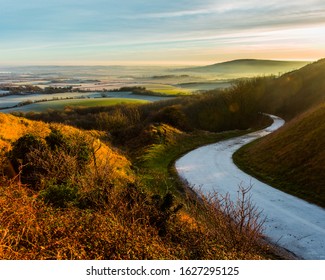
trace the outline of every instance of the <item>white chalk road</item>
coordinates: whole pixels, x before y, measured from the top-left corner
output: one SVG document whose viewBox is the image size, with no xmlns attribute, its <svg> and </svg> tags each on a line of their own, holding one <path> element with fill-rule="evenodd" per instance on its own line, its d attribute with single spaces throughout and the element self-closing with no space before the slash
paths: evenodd
<svg viewBox="0 0 325 280">
<path fill-rule="evenodd" d="M 240 170 L 233 162 L 232 156 L 235 151 L 244 145 L 258 138 L 266 135 L 280 128 L 285 123 L 282 119 L 272 115 L 274 123 L 266 129 L 199 148 L 190 152 L 177 160 L 175 165 L 179 175 L 190 184 L 193 188 L 201 191 L 206 194 L 215 191 L 222 195 L 229 194 L 231 199 L 236 200 L 240 184 L 244 187 L 252 186 L 250 193 L 252 202 L 262 211 L 262 215 L 266 218 L 264 225 L 264 234 L 274 243 L 288 250 L 296 255 L 299 259 L 325 260 L 325 209 L 309 203 L 296 197 L 285 193 L 261 182 Z"/>
</svg>

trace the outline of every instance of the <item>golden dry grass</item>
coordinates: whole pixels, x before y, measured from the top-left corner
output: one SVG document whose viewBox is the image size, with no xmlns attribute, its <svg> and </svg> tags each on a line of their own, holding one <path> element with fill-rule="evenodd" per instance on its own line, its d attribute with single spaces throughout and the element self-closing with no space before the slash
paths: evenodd
<svg viewBox="0 0 325 280">
<path fill-rule="evenodd" d="M 103 138 L 103 133 L 96 131 L 85 131 L 69 126 L 61 124 L 49 124 L 39 121 L 33 121 L 7 114 L 0 113 L 0 150 L 6 152 L 10 150 L 13 142 L 24 135 L 30 133 L 43 139 L 51 133 L 51 129 L 55 129 L 61 131 L 63 135 L 69 139 L 81 139 L 88 143 L 92 143 L 93 151 L 92 159 L 89 164 L 90 169 L 94 174 L 95 170 L 95 161 L 99 169 L 103 166 L 110 166 L 111 177 L 116 178 L 116 181 L 124 182 L 129 181 L 134 181 L 134 176 L 130 168 L 131 164 L 129 160 L 111 147 L 107 143 L 103 143 L 100 139 Z"/>
<path fill-rule="evenodd" d="M 168 230 L 166 235 L 160 237 L 158 228 L 151 222 L 150 217 L 157 209 L 151 202 L 150 196 L 144 196 L 139 192 L 131 192 L 135 202 L 131 205 L 127 195 L 128 189 L 123 191 L 113 190 L 110 194 L 108 203 L 96 210 L 82 209 L 73 206 L 62 209 L 53 207 L 44 203 L 37 193 L 20 184 L 2 179 L 0 185 L 0 259 L 20 259 L 24 260 L 65 259 L 83 260 L 88 259 L 243 259 L 261 259 L 260 250 L 254 245 L 254 241 L 250 241 L 251 246 L 249 248 L 241 246 L 235 236 L 230 239 L 239 244 L 227 243 L 232 231 L 225 232 L 222 223 L 226 222 L 218 212 L 212 212 L 208 211 L 202 216 L 201 212 L 202 208 L 192 209 L 191 214 L 183 212 L 172 216 L 168 223 Z M 215 210 L 216 205 L 204 204 L 210 210 Z"/>
<path fill-rule="evenodd" d="M 41 137 L 45 137 L 50 131 L 49 126 L 43 122 L 31 121 L 24 118 L 15 117 L 11 115 L 7 114 L 0 113 L 0 148 L 6 148 L 10 149 L 11 143 L 15 141 L 22 136 L 27 133 L 32 133 L 36 135 Z"/>
</svg>

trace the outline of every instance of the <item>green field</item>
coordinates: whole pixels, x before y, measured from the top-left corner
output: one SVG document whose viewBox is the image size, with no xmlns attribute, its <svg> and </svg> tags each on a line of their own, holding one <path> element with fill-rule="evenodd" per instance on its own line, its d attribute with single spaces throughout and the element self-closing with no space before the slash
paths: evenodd
<svg viewBox="0 0 325 280">
<path fill-rule="evenodd" d="M 228 88 L 232 85 L 231 81 L 210 81 L 205 82 L 193 82 L 178 84 L 178 86 L 185 90 L 196 91 L 212 90 L 217 89 L 221 89 Z"/>
<path fill-rule="evenodd" d="M 39 112 L 43 112 L 49 109 L 56 110 L 63 110 L 66 106 L 79 107 L 86 107 L 107 106 L 111 106 L 119 104 L 127 104 L 132 103 L 141 104 L 149 102 L 145 100 L 122 98 L 97 98 L 95 99 L 76 99 L 58 100 L 42 102 L 32 104 L 16 108 L 12 111 L 28 112 L 30 111 Z"/>
<path fill-rule="evenodd" d="M 156 93 L 159 93 L 169 95 L 186 95 L 191 94 L 191 91 L 187 89 L 182 88 L 171 85 L 161 84 L 144 84 L 140 86 L 142 86 L 146 88 L 146 89 Z"/>
</svg>

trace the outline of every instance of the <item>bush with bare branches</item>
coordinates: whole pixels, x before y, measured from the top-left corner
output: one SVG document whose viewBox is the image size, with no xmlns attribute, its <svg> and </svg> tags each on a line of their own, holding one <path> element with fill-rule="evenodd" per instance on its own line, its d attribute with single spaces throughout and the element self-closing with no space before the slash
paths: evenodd
<svg viewBox="0 0 325 280">
<path fill-rule="evenodd" d="M 251 196 L 249 192 L 252 186 L 246 188 L 240 185 L 238 188 L 238 195 L 235 201 L 231 199 L 229 194 L 222 196 L 216 192 L 205 195 L 200 191 L 198 196 L 196 199 L 196 211 L 193 213 L 197 220 L 201 220 L 205 224 L 210 226 L 207 229 L 209 235 L 211 235 L 222 244 L 223 244 L 230 250 L 235 250 L 244 253 L 251 253 L 260 247 L 260 241 L 262 236 L 264 220 L 262 217 L 262 213 L 251 200 Z"/>
</svg>

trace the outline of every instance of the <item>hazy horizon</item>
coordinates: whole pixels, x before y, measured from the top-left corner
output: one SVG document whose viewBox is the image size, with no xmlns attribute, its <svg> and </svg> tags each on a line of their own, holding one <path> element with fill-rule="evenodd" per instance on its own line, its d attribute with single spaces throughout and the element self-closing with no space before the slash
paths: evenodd
<svg viewBox="0 0 325 280">
<path fill-rule="evenodd" d="M 157 1 L 131 0 L 120 1 L 114 0 L 51 0 L 47 1 L 35 0 L 26 1 L 20 0 L 0 0 L 0 33 L 1 37 L 0 66 L 112 66 L 116 65 L 129 66 L 164 66 L 205 65 L 237 59 L 260 59 L 314 61 L 325 56 L 325 2 L 320 0 L 285 2 L 281 0 L 272 0 L 262 3 L 258 0 L 233 1 L 219 0 L 207 0 L 203 2 L 198 0 Z"/>
<path fill-rule="evenodd" d="M 96 67 L 100 68 L 101 67 L 126 67 L 135 68 L 139 67 L 156 68 L 161 68 L 176 67 L 174 68 L 188 67 L 207 66 L 227 62 L 245 60 L 258 60 L 291 62 L 306 62 L 308 63 L 318 61 L 324 57 L 319 57 L 314 60 L 298 59 L 281 59 L 249 58 L 241 58 L 229 60 L 212 61 L 209 63 L 204 63 L 200 62 L 189 64 L 191 63 L 175 64 L 156 64 L 156 62 L 145 64 L 144 63 L 140 64 L 136 64 L 136 62 L 130 62 L 130 64 L 127 62 L 119 64 L 64 64 L 66 65 L 60 64 L 20 64 L 4 65 L 0 65 L 0 69 L 8 68 L 41 67 Z"/>
</svg>

